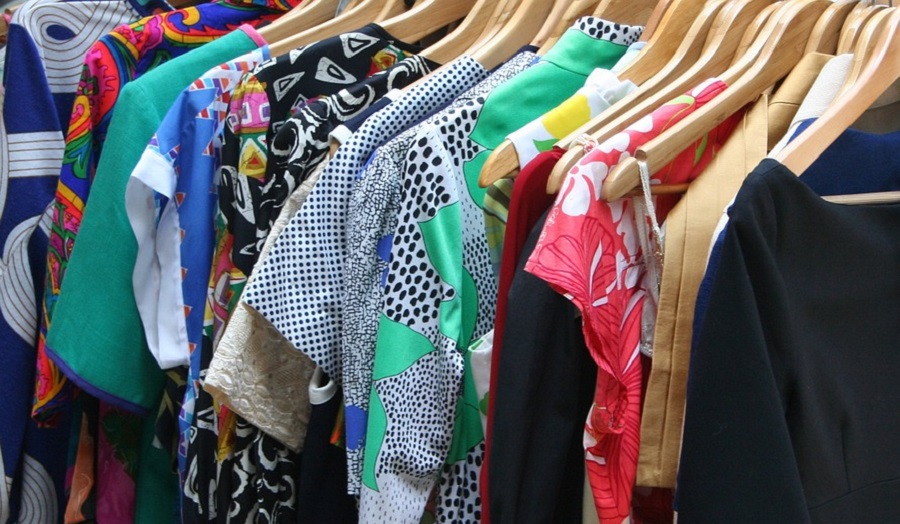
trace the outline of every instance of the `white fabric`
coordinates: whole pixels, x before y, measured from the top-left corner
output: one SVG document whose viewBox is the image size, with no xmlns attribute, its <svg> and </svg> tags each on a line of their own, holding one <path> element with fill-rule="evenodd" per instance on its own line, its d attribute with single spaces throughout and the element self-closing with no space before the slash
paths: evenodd
<svg viewBox="0 0 900 524">
<path fill-rule="evenodd" d="M 647 42 L 639 41 L 630 45 L 626 52 L 613 67 L 610 71 L 616 74 L 618 74 L 635 60 L 638 56 L 640 52 L 647 44 Z"/>
<path fill-rule="evenodd" d="M 494 345 L 494 331 L 493 329 L 471 344 L 468 350 L 470 354 L 470 362 L 478 399 L 481 404 L 480 409 L 482 428 L 486 435 L 487 432 L 487 415 L 485 410 L 490 391 L 490 381 L 492 356 Z"/>
<path fill-rule="evenodd" d="M 312 405 L 321 405 L 326 403 L 334 397 L 338 390 L 338 386 L 334 380 L 329 379 L 325 385 L 319 386 L 325 376 L 322 368 L 317 367 L 315 370 L 309 385 L 309 398 Z"/>
<path fill-rule="evenodd" d="M 189 365 L 189 351 L 180 276 L 172 282 L 170 266 L 177 265 L 180 271 L 179 231 L 177 214 L 172 206 L 167 206 L 163 211 L 157 227 L 156 220 L 157 207 L 154 192 L 173 198 L 176 179 L 174 168 L 160 155 L 146 149 L 126 186 L 125 199 L 127 212 L 138 246 L 132 282 L 138 309 L 150 351 L 162 369 Z M 171 305 L 180 306 L 174 314 L 166 309 Z"/>
<path fill-rule="evenodd" d="M 185 143 L 178 127 L 184 125 L 185 118 L 210 120 L 210 117 L 199 114 L 184 114 L 190 106 L 190 92 L 211 89 L 218 95 L 233 88 L 245 71 L 268 58 L 268 48 L 258 48 L 221 66 L 213 68 L 184 90 L 161 123 L 131 174 L 126 187 L 125 198 L 127 215 L 138 246 L 132 281 L 137 305 L 150 351 L 162 369 L 189 365 L 190 348 L 185 311 L 181 249 L 182 232 L 176 195 L 177 181 L 182 172 L 187 176 L 198 176 L 192 169 L 191 160 L 207 153 L 195 149 L 208 147 L 202 140 Z M 160 137 L 177 137 L 180 147 L 161 152 L 159 145 Z M 216 119 L 212 137 L 219 136 L 224 126 L 224 118 Z M 220 101 L 220 95 L 209 100 L 213 110 Z M 222 144 L 215 138 L 212 143 L 217 149 Z M 159 197 L 167 199 L 164 205 Z"/>
<path fill-rule="evenodd" d="M 818 118 L 825 112 L 835 99 L 844 83 L 851 69 L 853 58 L 853 54 L 843 54 L 835 57 L 828 61 L 822 69 L 796 112 L 786 133 L 772 149 L 769 154 L 769 158 L 774 158 L 786 147 L 790 139 L 795 133 L 802 122 L 811 118 Z"/>
</svg>

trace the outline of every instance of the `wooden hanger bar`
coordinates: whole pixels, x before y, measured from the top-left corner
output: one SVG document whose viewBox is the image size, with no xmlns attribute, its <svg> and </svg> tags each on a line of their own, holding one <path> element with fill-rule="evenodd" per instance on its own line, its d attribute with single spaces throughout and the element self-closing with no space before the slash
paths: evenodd
<svg viewBox="0 0 900 524">
<path fill-rule="evenodd" d="M 593 12 L 593 16 L 616 23 L 627 25 L 641 25 L 646 24 L 657 4 L 657 0 L 601 0 L 597 7 Z"/>
<path fill-rule="evenodd" d="M 310 0 L 295 7 L 274 22 L 260 29 L 258 34 L 267 42 L 272 44 L 290 37 L 300 32 L 317 26 L 334 18 L 340 0 Z"/>
<path fill-rule="evenodd" d="M 381 24 L 384 30 L 396 38 L 408 42 L 415 42 L 433 33 L 437 30 L 453 22 L 463 19 L 475 4 L 475 0 L 418 0 L 422 2 L 406 12 L 385 21 Z"/>
<path fill-rule="evenodd" d="M 637 161 L 645 161 L 653 172 L 669 164 L 683 151 L 723 121 L 751 102 L 762 92 L 787 75 L 803 56 L 807 41 L 818 18 L 830 4 L 825 0 L 788 0 L 774 16 L 746 56 L 722 75 L 721 79 L 728 87 L 713 100 L 637 150 L 634 156 L 620 163 L 608 176 L 601 191 L 606 200 L 617 200 L 641 184 Z"/>
<path fill-rule="evenodd" d="M 801 175 L 821 154 L 828 147 L 866 111 L 877 99 L 883 93 L 900 78 L 900 10 L 894 9 L 885 25 L 881 30 L 875 45 L 868 49 L 863 56 L 857 58 L 864 64 L 855 82 L 838 97 L 819 119 L 792 141 L 775 158 L 797 175 Z"/>
<path fill-rule="evenodd" d="M 837 54 L 844 54 L 853 52 L 856 43 L 859 36 L 862 32 L 862 29 L 873 16 L 881 10 L 886 9 L 886 6 L 878 5 L 869 5 L 864 2 L 857 5 L 857 6 L 848 18 L 844 26 L 838 41 L 837 50 Z"/>
<path fill-rule="evenodd" d="M 842 27 L 847 20 L 849 15 L 858 3 L 858 0 L 838 0 L 829 6 L 817 22 L 814 28 L 806 49 L 807 53 L 816 52 L 826 54 L 835 54 L 837 49 Z"/>
<path fill-rule="evenodd" d="M 508 59 L 519 49 L 530 42 L 537 34 L 552 11 L 553 3 L 545 0 L 522 0 L 509 20 L 502 25 L 500 29 L 487 43 L 480 47 L 471 54 L 472 58 L 489 70 L 494 69 Z"/>
<path fill-rule="evenodd" d="M 546 23 L 542 31 L 549 30 L 550 34 L 544 39 L 538 54 L 543 55 L 556 43 L 563 33 L 573 25 L 579 18 L 592 14 L 599 4 L 599 0 L 574 0 L 566 7 L 562 16 L 554 26 L 548 28 Z"/>
<path fill-rule="evenodd" d="M 496 23 L 495 13 L 497 4 L 492 0 L 478 0 L 460 25 L 449 34 L 436 43 L 423 50 L 419 55 L 438 63 L 445 64 L 464 54 L 466 50 L 473 46 L 492 23 Z"/>
<path fill-rule="evenodd" d="M 768 4 L 768 0 L 737 1 L 729 3 L 719 14 L 699 57 L 688 62 L 689 67 L 680 75 L 661 78 L 654 84 L 653 92 L 619 116 L 608 122 L 592 134 L 591 138 L 597 143 L 602 143 L 670 100 L 691 89 L 706 79 L 717 76 L 727 69 L 734 58 L 733 54 L 745 31 L 752 21 Z M 547 189 L 548 193 L 557 193 L 566 175 L 579 160 L 583 154 L 583 148 L 573 145 L 554 167 L 548 182 Z M 633 93 L 618 103 L 625 105 Z M 750 67 L 744 63 L 743 68 Z"/>
<path fill-rule="evenodd" d="M 759 35 L 765 25 L 771 17 L 781 6 L 780 2 L 776 1 L 762 10 L 754 19 L 745 31 L 741 41 L 736 49 L 732 65 L 738 61 L 744 56 Z"/>
<path fill-rule="evenodd" d="M 887 192 L 881 192 L 841 195 L 833 195 L 821 197 L 822 199 L 832 203 L 848 205 L 874 205 L 900 203 L 900 191 L 889 191 Z"/>
<path fill-rule="evenodd" d="M 849 90 L 856 82 L 859 78 L 865 65 L 865 61 L 877 44 L 881 32 L 886 27 L 892 13 L 895 8 L 880 10 L 876 15 L 872 17 L 862 29 L 853 51 L 854 58 L 849 72 L 836 98 L 839 99 L 841 95 Z"/>
</svg>

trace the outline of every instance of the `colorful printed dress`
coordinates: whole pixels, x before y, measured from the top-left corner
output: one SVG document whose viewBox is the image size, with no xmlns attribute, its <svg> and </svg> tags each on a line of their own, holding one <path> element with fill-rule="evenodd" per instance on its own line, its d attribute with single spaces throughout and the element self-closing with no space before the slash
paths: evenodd
<svg viewBox="0 0 900 524">
<path fill-rule="evenodd" d="M 283 124 L 297 110 L 320 97 L 329 96 L 376 73 L 419 51 L 418 47 L 397 40 L 373 23 L 361 28 L 295 50 L 265 62 L 243 77 L 234 91 L 225 124 L 220 167 L 217 174 L 218 207 L 215 218 L 215 237 L 208 239 L 213 247 L 204 312 L 204 330 L 200 348 L 198 377 L 201 382 L 224 331 L 224 327 L 236 305 L 270 229 L 285 202 L 299 180 L 267 177 L 268 145 Z M 184 518 L 201 520 L 221 518 L 224 513 L 239 521 L 251 519 L 296 519 L 296 479 L 300 463 L 299 454 L 234 414 L 231 410 L 215 404 L 209 393 L 200 390 L 195 401 L 195 412 L 187 454 L 188 479 L 184 486 Z"/>
<path fill-rule="evenodd" d="M 233 31 L 245 23 L 256 26 L 271 22 L 299 2 L 292 0 L 217 0 L 210 3 L 145 18 L 126 26 L 121 26 L 95 43 L 86 55 L 69 125 L 60 179 L 52 209 L 47 260 L 47 274 L 42 307 L 42 317 L 38 345 L 38 366 L 35 390 L 34 417 L 49 421 L 72 396 L 71 385 L 44 351 L 48 329 L 52 322 L 53 311 L 79 227 L 115 104 L 123 86 L 161 64 Z"/>
<path fill-rule="evenodd" d="M 182 365 L 188 378 L 183 398 L 176 398 L 172 408 L 178 418 L 177 456 L 180 473 L 184 479 L 187 442 L 195 399 L 199 390 L 199 352 L 193 350 L 198 347 L 202 328 L 202 305 L 205 301 L 208 266 L 212 255 L 212 246 L 199 232 L 209 229 L 209 217 L 213 215 L 215 195 L 211 190 L 222 129 L 233 89 L 243 75 L 268 58 L 268 48 L 261 48 L 211 70 L 190 85 L 169 110 L 132 173 L 126 192 L 126 205 L 130 223 L 138 244 L 137 258 L 134 269 L 135 295 L 148 339 L 154 341 L 150 347 L 163 369 Z M 204 265 L 182 264 L 195 259 L 205 261 Z M 171 440 L 171 436 L 159 436 L 162 443 Z"/>
<path fill-rule="evenodd" d="M 589 478 L 601 522 L 618 523 L 628 517 L 631 510 L 631 494 L 636 473 L 640 425 L 642 320 L 645 299 L 650 291 L 638 227 L 644 216 L 635 217 L 636 205 L 629 199 L 607 202 L 599 198 L 601 186 L 607 175 L 620 161 L 632 155 L 637 148 L 712 100 L 727 87 L 722 81 L 712 79 L 668 103 L 592 150 L 570 171 L 548 217 L 542 234 L 526 266 L 527 271 L 546 281 L 555 289 L 574 302 L 582 313 L 584 337 L 598 369 L 594 403 L 586 421 L 584 438 Z M 652 177 L 653 183 L 684 183 L 699 175 L 725 141 L 743 114 L 738 114 L 725 121 Z M 673 203 L 659 198 L 657 202 L 657 218 L 662 221 Z"/>
<path fill-rule="evenodd" d="M 341 323 L 344 268 L 346 253 L 344 221 L 350 196 L 358 175 L 377 147 L 452 101 L 455 97 L 487 76 L 487 71 L 472 58 L 463 56 L 412 88 L 399 99 L 372 116 L 339 148 L 305 203 L 291 220 L 260 267 L 244 296 L 245 301 L 278 329 L 291 343 L 325 371 L 328 376 L 340 384 L 342 380 Z M 358 493 L 361 450 L 364 443 L 364 434 L 349 429 L 361 427 L 357 420 L 365 414 L 359 410 L 347 408 L 347 429 L 348 491 Z"/>
<path fill-rule="evenodd" d="M 378 149 L 366 166 L 354 188 L 348 208 L 343 319 L 343 368 L 348 410 L 358 415 L 347 421 L 348 434 L 364 434 L 367 428 L 374 363 L 383 296 L 391 260 L 391 246 L 397 230 L 407 153 L 414 146 L 419 130 L 442 122 L 444 116 L 462 108 L 467 109 L 478 103 L 495 88 L 533 65 L 536 54 L 530 51 L 522 51 L 477 85 L 460 96 L 447 108 L 419 125 L 408 130 Z M 444 507 L 462 510 L 471 501 L 473 511 L 460 513 L 472 516 L 480 505 L 473 493 L 467 491 L 459 497 L 441 497 L 437 514 L 449 514 Z M 372 519 L 373 496 L 363 488 L 361 503 L 362 514 L 368 521 Z M 461 429 L 464 424 L 473 422 L 470 410 L 459 410 L 454 424 Z M 464 447 L 463 456 L 469 448 L 478 448 L 484 433 L 472 427 L 473 442 Z M 360 459 L 358 477 L 363 472 Z"/>
<path fill-rule="evenodd" d="M 38 302 L 43 294 L 49 214 L 44 212 L 54 197 L 64 150 L 63 130 L 68 123 L 85 53 L 96 40 L 119 25 L 168 8 L 163 2 L 151 1 L 145 6 L 126 0 L 33 0 L 22 5 L 11 18 L 6 48 L 0 50 L 10 71 L 4 87 L 0 87 L 3 123 L 0 127 L 0 254 L 0 337 L 3 347 L 0 357 L 0 397 L 8 408 L 0 411 L 0 445 L 3 449 L 5 482 L 0 491 L 10 490 L 8 503 L 0 503 L 0 521 L 52 521 L 65 505 L 64 484 L 69 433 L 68 420 L 60 420 L 56 428 L 43 427 L 31 419 L 39 312 Z M 23 466 L 28 468 L 28 474 L 21 474 Z M 23 499 L 22 491 L 32 494 Z"/>
</svg>

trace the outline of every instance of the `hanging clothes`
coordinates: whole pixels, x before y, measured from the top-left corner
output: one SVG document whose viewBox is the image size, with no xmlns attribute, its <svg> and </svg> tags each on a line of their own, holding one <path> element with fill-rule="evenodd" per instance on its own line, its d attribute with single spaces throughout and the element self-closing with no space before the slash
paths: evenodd
<svg viewBox="0 0 900 524">
<path fill-rule="evenodd" d="M 462 57 L 409 91 L 404 96 L 370 117 L 330 161 L 310 197 L 291 220 L 258 271 L 258 277 L 246 291 L 245 300 L 340 385 L 343 378 L 340 347 L 340 307 L 335 307 L 340 299 L 343 261 L 341 246 L 325 247 L 319 239 L 341 239 L 345 229 L 337 227 L 343 218 L 345 203 L 357 174 L 377 146 L 451 101 L 463 91 L 485 77 L 487 73 L 481 65 L 469 57 Z M 365 435 L 351 429 L 352 421 L 362 415 L 348 406 L 345 413 L 347 421 L 348 491 L 357 494 L 360 488 L 361 454 Z M 326 285 L 332 293 L 306 292 L 307 287 L 320 289 Z M 284 265 L 288 260 L 297 260 L 302 266 Z M 302 307 L 305 314 L 298 317 L 294 311 Z"/>
<path fill-rule="evenodd" d="M 892 370 L 896 365 L 895 343 L 900 285 L 893 269 L 899 254 L 892 239 L 900 216 L 898 205 L 852 207 L 826 203 L 790 171 L 768 158 L 747 178 L 732 207 L 707 307 L 692 355 L 677 502 L 680 520 L 690 522 L 722 519 L 800 521 L 896 520 L 896 505 L 887 502 L 895 475 L 890 469 L 897 461 L 888 442 L 897 431 L 892 400 L 898 393 Z"/>
<path fill-rule="evenodd" d="M 585 427 L 585 443 L 589 476 L 601 520 L 621 521 L 630 514 L 631 489 L 635 479 L 639 442 L 641 379 L 641 348 L 649 347 L 643 336 L 643 301 L 653 291 L 648 286 L 637 223 L 644 217 L 635 217 L 628 201 L 605 202 L 597 199 L 599 186 L 625 152 L 632 153 L 637 147 L 716 97 L 727 86 L 719 80 L 710 79 L 683 96 L 675 99 L 588 153 L 568 175 L 539 242 L 531 256 L 526 270 L 546 280 L 559 292 L 571 297 L 584 315 L 584 336 L 599 368 L 594 402 Z M 701 172 L 725 141 L 739 119 L 738 115 L 724 122 L 654 177 L 663 181 L 690 180 Z M 672 204 L 661 202 L 657 204 L 657 219 L 663 219 Z"/>
</svg>

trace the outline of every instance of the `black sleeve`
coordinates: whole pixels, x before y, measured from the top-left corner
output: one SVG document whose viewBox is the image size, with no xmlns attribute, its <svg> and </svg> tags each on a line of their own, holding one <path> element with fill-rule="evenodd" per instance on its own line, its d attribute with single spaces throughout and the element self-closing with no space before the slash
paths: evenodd
<svg viewBox="0 0 900 524">
<path fill-rule="evenodd" d="M 597 370 L 584 343 L 580 320 L 572 303 L 551 289 L 547 283 L 524 271 L 523 267 L 545 223 L 542 217 L 531 233 L 521 256 L 511 288 L 496 384 L 491 393 L 494 409 L 489 482 L 491 520 L 493 524 L 517 523 L 581 522 L 585 460 L 582 439 L 584 424 L 593 396 Z"/>
<path fill-rule="evenodd" d="M 779 285 L 775 256 L 766 248 L 772 232 L 767 217 L 773 202 L 757 199 L 748 204 L 752 217 L 732 217 L 726 231 L 704 321 L 695 338 L 690 367 L 676 502 L 680 522 L 741 523 L 791 523 L 808 521 L 805 498 L 784 410 L 791 396 L 789 374 L 792 367 L 789 357 L 769 349 L 780 346 L 778 324 L 788 316 L 788 306 Z"/>
</svg>

